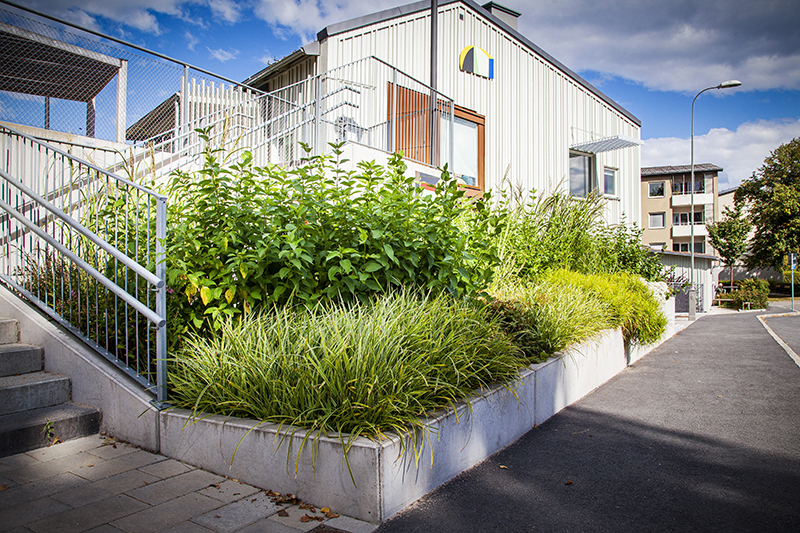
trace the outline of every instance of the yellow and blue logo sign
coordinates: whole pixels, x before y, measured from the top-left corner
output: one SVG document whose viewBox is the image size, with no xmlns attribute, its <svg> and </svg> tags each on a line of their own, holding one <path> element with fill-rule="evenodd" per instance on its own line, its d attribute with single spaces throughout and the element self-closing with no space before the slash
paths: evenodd
<svg viewBox="0 0 800 533">
<path fill-rule="evenodd" d="M 468 72 L 490 79 L 494 79 L 494 59 L 484 50 L 475 46 L 466 46 L 460 54 L 459 63 L 461 71 Z"/>
</svg>

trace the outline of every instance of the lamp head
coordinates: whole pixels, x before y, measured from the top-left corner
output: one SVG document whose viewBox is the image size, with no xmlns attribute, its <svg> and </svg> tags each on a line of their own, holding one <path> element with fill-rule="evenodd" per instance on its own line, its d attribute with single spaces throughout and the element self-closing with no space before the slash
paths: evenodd
<svg viewBox="0 0 800 533">
<path fill-rule="evenodd" d="M 729 80 L 721 83 L 716 87 L 717 89 L 732 88 L 737 87 L 743 85 L 741 84 L 743 83 L 738 80 Z"/>
</svg>

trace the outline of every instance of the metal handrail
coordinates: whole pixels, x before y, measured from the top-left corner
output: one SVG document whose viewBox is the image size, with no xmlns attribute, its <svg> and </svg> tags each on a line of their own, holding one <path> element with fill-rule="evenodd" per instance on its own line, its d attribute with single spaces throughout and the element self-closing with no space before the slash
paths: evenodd
<svg viewBox="0 0 800 533">
<path fill-rule="evenodd" d="M 166 351 L 166 213 L 167 197 L 9 126 L 0 124 L 5 154 L 2 161 L 5 169 L 0 169 L 0 210 L 6 214 L 0 218 L 0 224 L 9 229 L 3 246 L 7 253 L 0 257 L 8 270 L 0 273 L 1 279 L 87 342 L 92 347 L 156 395 L 159 402 L 167 400 Z M 89 198 L 99 199 L 118 189 L 126 191 L 126 198 L 143 198 L 147 200 L 136 200 L 131 211 L 126 207 L 122 218 L 97 218 L 95 231 L 73 218 L 73 212 L 92 213 Z M 113 244 L 123 245 L 126 250 L 138 257 L 141 252 L 155 267 L 155 274 Z M 75 277 L 58 262 L 66 261 L 89 278 Z M 91 243 L 95 248 L 87 248 L 84 255 L 70 244 L 76 239 L 84 246 Z M 111 243 L 99 235 L 98 230 L 109 230 L 109 222 L 113 236 Z M 111 272 L 112 279 L 98 269 L 101 264 Z M 74 194 L 89 195 L 75 203 Z M 96 187 L 96 197 L 84 189 Z M 151 294 L 155 294 L 155 311 L 151 307 Z M 154 326 L 142 331 L 137 324 Z M 88 177 L 73 176 L 76 169 Z M 78 290 L 77 298 L 64 294 Z M 143 247 L 139 246 L 140 235 L 144 236 Z M 95 279 L 96 285 L 88 284 L 87 279 Z M 15 230 L 11 220 L 20 225 Z"/>
</svg>

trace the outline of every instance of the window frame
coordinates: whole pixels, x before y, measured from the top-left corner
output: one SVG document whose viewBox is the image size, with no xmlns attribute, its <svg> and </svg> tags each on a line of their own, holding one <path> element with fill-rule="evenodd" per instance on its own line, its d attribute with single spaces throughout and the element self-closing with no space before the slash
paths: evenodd
<svg viewBox="0 0 800 533">
<path fill-rule="evenodd" d="M 604 196 L 609 197 L 618 198 L 619 196 L 617 191 L 618 179 L 618 169 L 611 167 L 604 167 L 603 172 L 603 190 Z M 613 191 L 610 194 L 607 190 L 607 176 L 609 172 L 612 174 Z"/>
<path fill-rule="evenodd" d="M 568 160 L 569 190 L 571 197 L 582 198 L 586 198 L 590 193 L 598 191 L 596 160 L 595 154 L 584 152 L 570 150 Z M 588 176 L 584 173 L 583 195 L 579 195 L 575 194 L 572 185 L 572 169 L 571 160 L 578 157 L 587 158 Z"/>
<path fill-rule="evenodd" d="M 666 181 L 648 181 L 648 198 L 664 198 L 666 195 Z M 661 189 L 662 191 L 660 195 L 652 195 L 652 187 L 657 184 L 661 184 Z"/>
<path fill-rule="evenodd" d="M 650 212 L 648 219 L 648 229 L 666 229 L 666 212 Z M 662 221 L 660 226 L 653 226 L 652 223 L 654 214 L 656 216 L 660 216 Z"/>
</svg>

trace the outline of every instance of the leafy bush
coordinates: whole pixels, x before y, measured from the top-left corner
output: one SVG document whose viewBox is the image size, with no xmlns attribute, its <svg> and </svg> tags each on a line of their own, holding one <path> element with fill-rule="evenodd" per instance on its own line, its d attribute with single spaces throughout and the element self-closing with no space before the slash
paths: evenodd
<svg viewBox="0 0 800 533">
<path fill-rule="evenodd" d="M 178 332 L 208 324 L 219 329 L 226 317 L 258 308 L 295 302 L 313 306 L 317 301 L 367 299 L 371 295 L 410 286 L 435 293 L 446 291 L 456 296 L 476 294 L 489 283 L 497 259 L 490 233 L 500 226 L 500 219 L 484 206 L 487 199 L 468 203 L 454 180 L 444 173 L 434 194 L 426 194 L 411 177 L 405 177 L 405 166 L 399 156 L 392 156 L 387 169 L 370 162 L 358 163 L 359 172 L 343 172 L 330 156 L 312 157 L 294 171 L 276 167 L 254 167 L 249 152 L 244 152 L 239 162 L 228 167 L 221 165 L 214 150 L 208 148 L 203 168 L 194 174 L 176 173 L 170 184 L 168 285 L 180 296 L 171 300 L 171 316 L 184 322 L 177 327 Z M 471 232 L 463 232 L 455 224 L 465 211 L 473 211 Z"/>
<path fill-rule="evenodd" d="M 462 400 L 477 389 L 513 379 L 525 364 L 517 350 L 483 309 L 455 299 L 446 294 L 420 298 L 408 291 L 401 291 L 365 302 L 319 304 L 308 309 L 277 308 L 269 313 L 254 313 L 223 321 L 219 330 L 211 339 L 190 334 L 183 348 L 170 362 L 171 401 L 179 406 L 195 410 L 256 419 L 307 428 L 323 434 L 337 432 L 346 450 L 358 435 L 376 439 L 388 431 L 405 434 L 425 429 L 420 416 Z"/>
<path fill-rule="evenodd" d="M 770 286 L 768 280 L 753 278 L 736 281 L 737 289 L 731 293 L 730 298 L 734 300 L 734 306 L 738 309 L 743 309 L 746 302 L 750 302 L 750 307 L 754 309 L 764 309 L 768 307 L 768 299 Z"/>
</svg>

